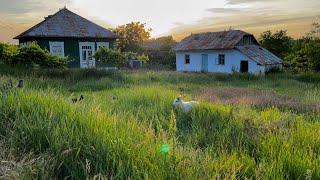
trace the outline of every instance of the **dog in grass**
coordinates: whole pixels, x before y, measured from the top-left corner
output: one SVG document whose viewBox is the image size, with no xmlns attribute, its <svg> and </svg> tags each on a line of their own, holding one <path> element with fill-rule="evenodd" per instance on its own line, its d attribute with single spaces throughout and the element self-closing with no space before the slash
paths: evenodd
<svg viewBox="0 0 320 180">
<path fill-rule="evenodd" d="M 184 101 L 180 98 L 176 98 L 173 103 L 173 105 L 175 108 L 179 108 L 183 110 L 183 111 L 187 113 L 188 112 L 193 108 L 198 105 L 200 104 L 196 101 Z"/>
</svg>

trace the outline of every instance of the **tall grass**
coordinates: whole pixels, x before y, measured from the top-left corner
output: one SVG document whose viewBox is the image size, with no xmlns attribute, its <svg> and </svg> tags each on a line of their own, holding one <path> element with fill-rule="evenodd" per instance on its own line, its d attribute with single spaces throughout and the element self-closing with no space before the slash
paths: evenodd
<svg viewBox="0 0 320 180">
<path fill-rule="evenodd" d="M 283 75 L 278 81 L 272 77 L 261 77 L 200 74 L 183 74 L 171 72 L 101 72 L 101 75 L 86 77 L 83 70 L 77 75 L 67 71 L 65 77 L 58 75 L 37 75 L 30 73 L 25 76 L 26 89 L 13 89 L 1 94 L 0 105 L 0 141 L 7 145 L 1 148 L 10 149 L 17 158 L 12 160 L 20 163 L 21 156 L 31 153 L 30 159 L 34 158 L 39 159 L 35 164 L 22 166 L 33 171 L 7 170 L 2 177 L 27 177 L 45 179 L 52 178 L 89 179 L 102 177 L 113 179 L 268 179 L 320 179 L 320 123 L 318 114 L 298 113 L 289 109 L 278 108 L 273 100 L 270 106 L 255 108 L 248 104 L 208 102 L 200 96 L 205 88 L 220 87 L 246 87 L 255 91 L 272 89 L 277 96 L 290 88 L 295 88 L 287 95 L 305 103 L 317 103 L 317 84 L 305 84 Z M 201 104 L 188 113 L 172 108 L 172 101 L 178 96 L 183 96 L 184 100 L 199 99 Z M 20 79 L 21 75 L 13 76 L 7 74 L 0 77 L 1 82 Z M 84 95 L 84 102 L 72 104 L 71 97 Z M 169 144 L 169 154 L 161 152 L 161 146 Z M 312 87 L 307 94 L 303 86 Z M 22 176 L 10 176 L 13 172 Z M 214 91 L 219 96 L 222 92 Z M 229 94 L 234 99 L 236 94 Z M 299 93 L 302 97 L 294 96 Z"/>
</svg>

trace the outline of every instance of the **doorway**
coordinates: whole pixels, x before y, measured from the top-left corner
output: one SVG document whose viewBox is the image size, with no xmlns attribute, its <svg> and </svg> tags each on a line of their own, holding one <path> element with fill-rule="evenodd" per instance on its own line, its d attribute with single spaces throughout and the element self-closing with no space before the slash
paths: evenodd
<svg viewBox="0 0 320 180">
<path fill-rule="evenodd" d="M 241 61 L 240 64 L 240 72 L 243 73 L 247 73 L 249 69 L 248 65 L 248 61 Z"/>
<path fill-rule="evenodd" d="M 208 54 L 202 54 L 202 66 L 201 71 L 206 72 L 208 72 Z"/>
<path fill-rule="evenodd" d="M 81 42 L 79 43 L 80 55 L 80 67 L 83 68 L 94 68 L 95 66 L 95 60 L 93 56 L 95 52 L 95 43 L 93 42 Z"/>
</svg>

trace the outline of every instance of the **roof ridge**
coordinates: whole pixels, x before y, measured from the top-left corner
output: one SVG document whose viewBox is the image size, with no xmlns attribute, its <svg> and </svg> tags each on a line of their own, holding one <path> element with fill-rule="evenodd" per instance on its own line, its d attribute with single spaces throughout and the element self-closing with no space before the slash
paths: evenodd
<svg viewBox="0 0 320 180">
<path fill-rule="evenodd" d="M 46 18 L 37 24 L 33 26 L 27 30 L 23 32 L 17 36 L 12 39 L 18 39 L 29 32 L 35 28 L 39 27 L 41 25 L 45 22 L 57 15 L 59 12 L 65 9 L 66 9 L 68 8 L 63 8 L 61 9 L 52 15 L 47 16 L 47 18 Z"/>
<path fill-rule="evenodd" d="M 71 34 L 65 35 L 60 33 L 59 34 L 51 31 L 51 35 L 47 29 L 48 33 L 44 36 L 41 32 L 41 27 L 45 29 L 48 28 L 47 24 L 52 23 L 59 24 L 55 26 L 59 26 L 63 29 L 67 28 L 68 30 L 69 22 L 69 21 L 60 21 L 61 17 L 64 20 L 65 20 L 66 17 L 70 17 L 68 19 L 74 20 L 74 21 L 83 25 L 85 24 L 87 28 L 91 27 L 92 28 L 94 27 L 95 31 L 91 32 L 89 28 L 87 31 L 87 36 L 85 37 L 91 37 L 91 35 L 94 34 L 92 37 L 96 37 L 94 35 L 100 34 L 104 34 L 104 36 L 102 37 L 111 38 L 116 37 L 116 35 L 110 30 L 94 22 L 75 13 L 65 7 L 64 7 L 52 15 L 48 15 L 45 19 L 30 28 L 14 38 L 14 39 L 18 39 L 23 37 L 32 36 L 54 37 L 59 36 L 60 38 L 60 34 L 61 34 L 61 37 L 75 37 L 80 34 L 83 33 L 78 31 L 76 29 L 74 33 L 75 35 Z M 54 20 L 51 20 L 57 16 L 59 16 Z M 34 36 L 34 32 L 38 32 L 35 34 Z M 57 19 L 57 23 L 55 20 Z"/>
</svg>

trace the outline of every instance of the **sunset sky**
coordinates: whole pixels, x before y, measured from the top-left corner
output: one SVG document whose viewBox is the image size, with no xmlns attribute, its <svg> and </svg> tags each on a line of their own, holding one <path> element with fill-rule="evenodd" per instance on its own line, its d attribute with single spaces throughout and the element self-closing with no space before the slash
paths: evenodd
<svg viewBox="0 0 320 180">
<path fill-rule="evenodd" d="M 304 35 L 311 27 L 311 22 L 320 22 L 320 0 L 258 0 L 157 0 L 97 0 L 55 0 L 0 0 L 0 41 L 14 42 L 11 38 L 32 26 L 41 21 L 46 16 L 54 13 L 64 6 L 78 14 L 95 22 L 105 27 L 113 27 L 133 21 L 138 21 L 145 22 L 149 28 L 152 28 L 152 36 L 155 37 L 172 34 L 178 39 L 193 32 L 215 31 L 224 30 L 229 28 L 245 30 L 258 36 L 262 31 L 271 30 L 287 29 L 289 34 L 296 38 Z"/>
</svg>

